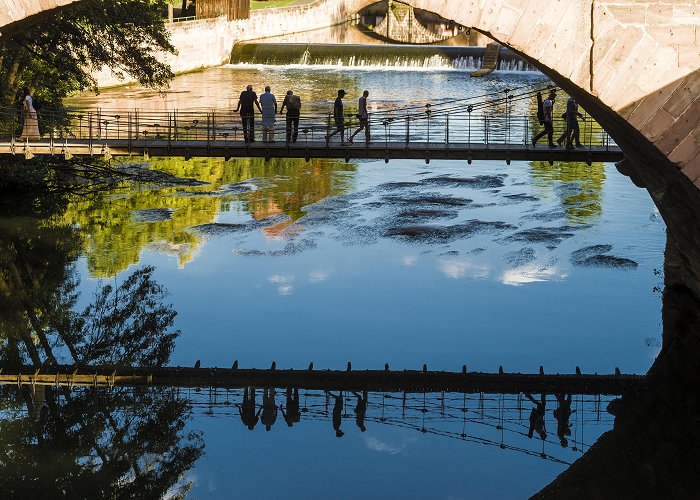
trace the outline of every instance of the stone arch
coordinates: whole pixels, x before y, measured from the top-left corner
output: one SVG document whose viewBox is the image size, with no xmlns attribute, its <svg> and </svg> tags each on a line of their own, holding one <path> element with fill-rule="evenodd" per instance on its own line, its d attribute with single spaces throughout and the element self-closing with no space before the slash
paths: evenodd
<svg viewBox="0 0 700 500">
<path fill-rule="evenodd" d="M 9 36 L 71 4 L 81 0 L 0 0 L 0 36 Z"/>
</svg>

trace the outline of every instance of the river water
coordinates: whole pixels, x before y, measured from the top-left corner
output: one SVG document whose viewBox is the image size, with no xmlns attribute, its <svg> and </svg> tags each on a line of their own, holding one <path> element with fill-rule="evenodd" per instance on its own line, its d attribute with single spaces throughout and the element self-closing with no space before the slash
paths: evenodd
<svg viewBox="0 0 700 500">
<path fill-rule="evenodd" d="M 59 295 L 67 301 L 59 310 L 78 310 L 97 301 L 100 288 L 120 285 L 137 270 L 153 265 L 152 281 L 166 289 L 180 333 L 160 360 L 167 365 L 229 367 L 237 359 L 240 367 L 304 368 L 312 361 L 317 369 L 380 368 L 450 370 L 498 371 L 572 373 L 577 366 L 586 373 L 646 373 L 660 347 L 664 224 L 649 197 L 609 164 L 522 162 L 384 161 L 279 160 L 151 159 L 149 168 L 206 182 L 202 185 L 125 186 L 55 203 L 28 201 L 2 216 L 7 248 L 19 249 L 38 268 L 47 268 L 43 288 L 70 289 L 34 305 L 46 318 Z M 242 391 L 182 390 L 176 393 L 183 406 L 160 407 L 146 393 L 126 392 L 114 410 L 118 423 L 160 414 L 172 430 L 155 445 L 132 423 L 134 463 L 153 462 L 177 478 L 192 498 L 270 497 L 317 498 L 523 498 L 543 488 L 611 427 L 612 417 L 604 411 L 608 399 L 575 396 L 567 447 L 558 439 L 554 395 L 548 395 L 545 417 L 548 436 L 527 437 L 532 402 L 524 396 L 434 394 L 429 397 L 369 394 L 364 432 L 356 424 L 356 394 L 344 394 L 340 440 L 331 423 L 335 399 L 318 391 L 301 391 L 301 421 L 288 426 L 281 411 L 267 433 L 261 421 L 251 433 L 241 422 Z M 371 109 L 471 95 L 494 95 L 506 89 L 547 84 L 542 74 L 527 72 L 498 72 L 484 79 L 470 79 L 465 71 L 394 68 L 385 71 L 328 67 L 281 67 L 236 65 L 178 76 L 164 94 L 131 85 L 73 98 L 71 106 L 113 109 L 233 108 L 244 85 L 269 86 L 280 96 L 290 87 L 303 98 L 304 110 L 327 110 L 338 87 L 346 89 L 351 104 L 365 88 L 370 92 Z M 47 455 L 34 459 L 40 468 L 61 470 L 59 456 L 82 467 L 78 481 L 91 482 L 111 454 L 97 445 L 80 449 L 54 438 Z M 87 362 L 121 359 L 129 349 L 121 344 L 120 353 L 100 351 L 100 340 L 81 343 Z M 3 428 L 34 424 L 17 409 L 3 412 Z M 79 418 L 109 413 L 86 397 Z M 118 431 L 100 427 L 95 441 L 110 441 Z M 71 362 L 71 354 L 57 341 L 58 361 Z M 533 103 L 519 103 L 521 113 L 533 113 Z M 280 388 L 275 404 L 285 406 L 285 396 Z M 175 491 L 165 479 L 163 491 Z"/>
</svg>

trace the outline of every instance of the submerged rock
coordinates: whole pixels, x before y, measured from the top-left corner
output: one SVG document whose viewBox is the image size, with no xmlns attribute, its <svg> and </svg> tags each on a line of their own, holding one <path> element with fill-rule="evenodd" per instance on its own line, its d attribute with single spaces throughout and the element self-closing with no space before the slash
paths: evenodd
<svg viewBox="0 0 700 500">
<path fill-rule="evenodd" d="M 160 222 L 172 219 L 172 215 L 175 211 L 171 208 L 157 208 L 155 209 L 150 209 L 134 210 L 132 213 L 132 220 L 136 222 Z"/>
<path fill-rule="evenodd" d="M 540 200 L 537 197 L 523 193 L 518 194 L 504 195 L 503 198 L 506 198 L 509 202 L 516 203 L 524 202 L 528 201 L 535 202 Z"/>
<path fill-rule="evenodd" d="M 416 241 L 440 242 L 457 240 L 462 238 L 469 237 L 474 234 L 484 232 L 499 231 L 507 229 L 512 229 L 515 227 L 500 221 L 491 222 L 475 220 L 470 220 L 462 224 L 447 226 L 415 225 L 409 225 L 389 227 L 386 231 L 385 235 Z"/>
<path fill-rule="evenodd" d="M 426 195 L 401 197 L 395 196 L 389 196 L 385 197 L 385 201 L 392 204 L 415 205 L 431 205 L 454 206 L 465 206 L 473 202 L 471 199 L 459 198 L 448 196 L 425 194 Z"/>
<path fill-rule="evenodd" d="M 412 220 L 417 219 L 440 218 L 452 219 L 458 217 L 457 211 L 433 209 L 417 209 L 415 210 L 407 210 L 402 212 L 397 215 L 397 218 L 402 219 L 407 219 Z"/>
<path fill-rule="evenodd" d="M 504 185 L 503 179 L 507 176 L 504 175 L 481 175 L 473 177 L 466 178 L 443 176 L 427 178 L 422 180 L 421 183 L 427 185 L 450 187 L 459 187 L 479 189 L 487 189 L 503 187 Z"/>
<path fill-rule="evenodd" d="M 611 245 L 605 244 L 603 245 L 594 245 L 583 248 L 576 251 L 572 252 L 571 257 L 572 264 L 582 267 L 602 267 L 626 269 L 634 269 L 638 267 L 638 263 L 633 260 L 608 254 L 612 249 Z"/>
<path fill-rule="evenodd" d="M 536 255 L 534 249 L 530 247 L 526 247 L 518 250 L 506 253 L 504 257 L 507 262 L 512 265 L 517 267 L 522 266 L 536 260 Z"/>
<path fill-rule="evenodd" d="M 209 223 L 190 227 L 190 228 L 207 236 L 219 236 L 229 234 L 249 231 L 274 225 L 291 220 L 289 216 L 282 214 L 278 214 L 259 220 L 254 220 L 240 224 L 234 223 Z"/>
<path fill-rule="evenodd" d="M 564 226 L 560 227 L 539 227 L 523 230 L 515 233 L 503 239 L 504 242 L 523 241 L 533 243 L 543 243 L 550 246 L 555 246 L 559 244 L 565 239 L 573 237 L 574 235 L 570 226 Z"/>
</svg>

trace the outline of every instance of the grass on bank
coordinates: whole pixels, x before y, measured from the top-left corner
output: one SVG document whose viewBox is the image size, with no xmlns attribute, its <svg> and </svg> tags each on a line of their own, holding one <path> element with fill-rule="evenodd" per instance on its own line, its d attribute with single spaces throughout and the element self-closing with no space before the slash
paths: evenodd
<svg viewBox="0 0 700 500">
<path fill-rule="evenodd" d="M 269 0 L 265 1 L 255 0 L 251 0 L 250 5 L 251 10 L 256 10 L 260 9 L 273 8 L 286 7 L 298 1 L 296 0 Z"/>
</svg>

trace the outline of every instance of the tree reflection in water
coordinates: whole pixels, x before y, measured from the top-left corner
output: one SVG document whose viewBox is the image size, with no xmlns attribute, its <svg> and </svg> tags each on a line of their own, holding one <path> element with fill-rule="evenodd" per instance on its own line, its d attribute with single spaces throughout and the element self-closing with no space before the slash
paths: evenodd
<svg viewBox="0 0 700 500">
<path fill-rule="evenodd" d="M 164 389 L 87 388 L 73 389 L 49 386 L 22 387 L 6 386 L 0 390 L 0 490 L 6 498 L 26 497 L 35 498 L 159 498 L 165 495 L 182 497 L 190 486 L 181 479 L 203 453 L 203 441 L 198 433 L 185 431 L 185 424 L 191 415 L 191 405 Z M 46 218 L 63 209 L 63 199 L 13 200 L 12 208 L 4 207 L 0 222 L 0 361 L 6 366 L 30 364 L 36 367 L 52 363 L 136 365 L 160 366 L 166 364 L 180 332 L 172 328 L 176 312 L 165 301 L 166 291 L 153 280 L 153 268 L 147 267 L 135 271 L 121 285 L 100 285 L 92 302 L 81 312 L 76 310 L 78 281 L 74 265 L 81 243 L 73 227 L 44 224 Z M 8 217 L 12 212 L 23 214 L 32 213 L 33 217 Z"/>
</svg>

